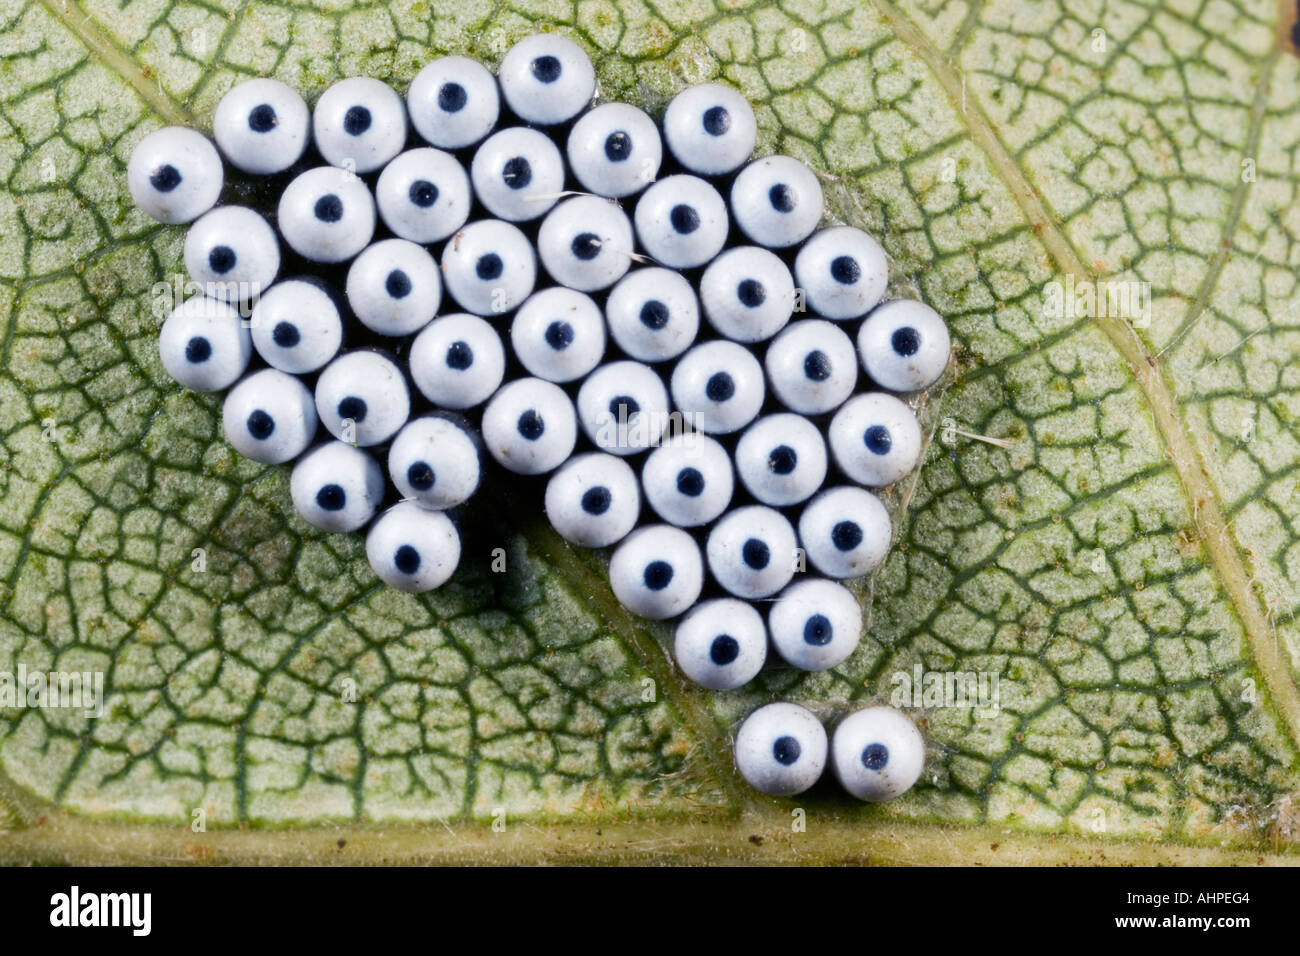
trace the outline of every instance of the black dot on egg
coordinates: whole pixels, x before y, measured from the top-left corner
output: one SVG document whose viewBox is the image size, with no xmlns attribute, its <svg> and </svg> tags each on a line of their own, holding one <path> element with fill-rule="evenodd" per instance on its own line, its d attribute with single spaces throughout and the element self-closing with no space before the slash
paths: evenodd
<svg viewBox="0 0 1300 956">
<path fill-rule="evenodd" d="M 736 389 L 734 380 L 727 372 L 715 372 L 707 381 L 705 389 L 706 395 L 712 402 L 721 402 L 726 401 L 733 397 Z"/>
<path fill-rule="evenodd" d="M 473 350 L 468 343 L 458 340 L 450 344 L 446 352 L 445 363 L 452 370 L 463 371 L 471 367 L 474 360 Z"/>
<path fill-rule="evenodd" d="M 476 274 L 480 280 L 489 281 L 500 278 L 504 270 L 504 264 L 500 256 L 495 253 L 488 253 L 479 257 L 476 263 Z"/>
<path fill-rule="evenodd" d="M 550 84 L 559 79 L 562 69 L 561 61 L 553 55 L 542 55 L 533 60 L 530 67 L 533 75 L 539 82 Z"/>
<path fill-rule="evenodd" d="M 502 168 L 502 180 L 511 190 L 519 190 L 529 185 L 532 180 L 532 170 L 531 165 L 525 157 L 517 156 L 507 160 Z"/>
<path fill-rule="evenodd" d="M 405 271 L 398 269 L 391 270 L 385 280 L 385 289 L 388 295 L 395 299 L 402 299 L 412 292 L 412 283 Z"/>
<path fill-rule="evenodd" d="M 347 396 L 337 404 L 337 413 L 340 418 L 353 421 L 355 423 L 362 423 L 366 418 L 368 411 L 367 403 L 360 396 Z"/>
<path fill-rule="evenodd" d="M 872 771 L 878 771 L 884 768 L 888 762 L 889 756 L 888 748 L 884 744 L 878 743 L 871 743 L 862 750 L 861 760 L 865 768 Z"/>
<path fill-rule="evenodd" d="M 687 466 L 678 472 L 675 483 L 679 493 L 692 498 L 700 496 L 705 488 L 705 479 L 702 473 L 696 468 Z"/>
<path fill-rule="evenodd" d="M 650 591 L 661 591 L 670 584 L 674 576 L 674 570 L 667 561 L 657 560 L 647 564 L 643 573 L 643 582 Z"/>
<path fill-rule="evenodd" d="M 833 527 L 831 533 L 831 541 L 837 549 L 843 552 L 851 551 L 860 545 L 864 536 L 862 529 L 856 522 L 846 520 L 836 523 Z"/>
<path fill-rule="evenodd" d="M 731 116 L 727 109 L 719 105 L 711 107 L 705 111 L 702 117 L 702 124 L 705 131 L 712 136 L 723 136 L 731 127 Z"/>
<path fill-rule="evenodd" d="M 748 277 L 737 284 L 737 299 L 748 308 L 757 308 L 765 302 L 767 295 L 766 290 L 760 281 Z"/>
<path fill-rule="evenodd" d="M 342 219 L 344 208 L 341 198 L 334 194 L 326 194 L 318 199 L 314 206 L 314 215 L 319 221 L 327 223 L 335 223 Z"/>
<path fill-rule="evenodd" d="M 604 144 L 604 153 L 611 162 L 625 162 L 630 156 L 632 152 L 632 139 L 625 131 L 619 130 L 608 135 Z"/>
<path fill-rule="evenodd" d="M 267 440 L 275 430 L 275 420 L 264 410 L 258 409 L 250 413 L 246 421 L 246 428 L 250 436 L 257 440 Z"/>
<path fill-rule="evenodd" d="M 186 360 L 192 364 L 200 364 L 207 361 L 212 356 L 212 348 L 208 338 L 201 336 L 193 336 L 186 343 L 185 352 Z"/>
<path fill-rule="evenodd" d="M 358 136 L 363 134 L 370 129 L 373 119 L 370 110 L 364 106 L 354 105 L 346 111 L 343 121 L 343 128 L 349 135 Z"/>
<path fill-rule="evenodd" d="M 761 571 L 767 567 L 771 559 L 770 547 L 763 541 L 757 538 L 749 538 L 744 542 L 741 551 L 742 560 L 746 566 L 755 571 Z"/>
<path fill-rule="evenodd" d="M 831 622 L 825 615 L 815 614 L 807 618 L 803 631 L 803 639 L 808 644 L 816 646 L 823 646 L 830 642 L 833 637 L 833 626 Z"/>
<path fill-rule="evenodd" d="M 293 348 L 299 344 L 301 337 L 298 327 L 290 321 L 280 321 L 272 328 L 272 339 L 275 345 L 281 348 Z"/>
<path fill-rule="evenodd" d="M 582 496 L 580 503 L 583 510 L 588 514 L 598 516 L 607 512 L 612 502 L 612 494 L 606 486 L 595 486 L 586 490 Z"/>
<path fill-rule="evenodd" d="M 170 192 L 180 185 L 182 178 L 181 174 L 174 165 L 164 164 L 155 169 L 150 177 L 150 184 L 156 191 L 165 193 Z"/>
<path fill-rule="evenodd" d="M 397 548 L 394 554 L 394 565 L 399 572 L 408 575 L 412 575 L 419 569 L 421 562 L 420 554 L 416 548 L 408 544 L 404 544 Z"/>
<path fill-rule="evenodd" d="M 797 466 L 798 457 L 795 449 L 788 445 L 782 444 L 772 449 L 768 457 L 768 467 L 774 473 L 780 475 L 790 475 Z"/>
<path fill-rule="evenodd" d="M 829 379 L 832 373 L 831 361 L 824 351 L 814 350 L 806 354 L 803 365 L 804 373 L 809 380 L 821 382 Z"/>
<path fill-rule="evenodd" d="M 677 204 L 670 209 L 669 219 L 674 230 L 679 234 L 690 234 L 699 228 L 701 221 L 699 214 L 694 208 L 686 204 Z"/>
<path fill-rule="evenodd" d="M 225 274 L 235 267 L 237 260 L 236 252 L 227 245 L 217 245 L 209 251 L 208 260 L 209 266 L 216 274 Z"/>
<path fill-rule="evenodd" d="M 797 739 L 788 735 L 779 736 L 774 742 L 772 750 L 774 759 L 783 766 L 789 766 L 795 763 L 801 755 L 802 749 Z"/>
<path fill-rule="evenodd" d="M 873 425 L 864 430 L 864 444 L 868 450 L 877 455 L 886 455 L 892 447 L 892 439 L 887 428 L 881 425 Z"/>
<path fill-rule="evenodd" d="M 640 411 L 640 405 L 635 399 L 627 395 L 619 395 L 611 399 L 608 405 L 609 412 L 616 420 L 625 421 L 629 420 Z"/>
<path fill-rule="evenodd" d="M 914 327 L 904 326 L 895 330 L 891 336 L 891 346 L 898 355 L 908 357 L 914 355 L 919 351 L 921 344 L 920 334 Z"/>
<path fill-rule="evenodd" d="M 711 643 L 709 653 L 711 661 L 718 666 L 727 666 L 736 660 L 740 652 L 740 644 L 732 635 L 722 634 L 715 637 Z"/>
<path fill-rule="evenodd" d="M 464 108 L 468 100 L 467 92 L 461 84 L 453 82 L 447 82 L 440 87 L 438 95 L 438 105 L 441 110 L 448 113 L 455 113 Z"/>
<path fill-rule="evenodd" d="M 668 307 L 662 302 L 658 300 L 648 300 L 643 304 L 639 314 L 639 319 L 644 326 L 655 331 L 661 330 L 667 325 L 670 318 Z"/>
<path fill-rule="evenodd" d="M 571 250 L 576 258 L 583 261 L 591 261 L 601 252 L 602 244 L 599 236 L 590 232 L 582 232 L 571 241 Z"/>
<path fill-rule="evenodd" d="M 346 505 L 348 499 L 345 491 L 339 484 L 332 483 L 322 486 L 316 493 L 316 503 L 325 511 L 334 512 L 341 511 Z"/>
<path fill-rule="evenodd" d="M 407 480 L 411 487 L 418 491 L 427 491 L 435 485 L 436 475 L 431 465 L 424 461 L 416 461 L 407 468 Z"/>
<path fill-rule="evenodd" d="M 421 208 L 428 208 L 436 203 L 439 193 L 437 186 L 430 181 L 421 179 L 413 181 L 408 190 L 408 197 L 413 204 Z"/>
<path fill-rule="evenodd" d="M 844 285 L 852 285 L 860 279 L 862 270 L 857 260 L 849 256 L 842 255 L 834 258 L 830 265 L 830 274 L 835 281 Z"/>
<path fill-rule="evenodd" d="M 521 414 L 516 423 L 517 432 L 526 440 L 533 441 L 540 439 L 545 429 L 544 421 L 538 412 L 534 409 L 528 409 Z"/>
<path fill-rule="evenodd" d="M 777 212 L 788 213 L 793 211 L 797 203 L 794 193 L 787 184 L 779 183 L 771 187 L 768 194 L 770 204 Z"/>
<path fill-rule="evenodd" d="M 575 336 L 573 326 L 568 322 L 557 320 L 551 322 L 544 331 L 543 337 L 548 346 L 557 351 L 565 350 L 573 343 Z"/>
<path fill-rule="evenodd" d="M 254 133 L 266 133 L 275 128 L 278 122 L 276 112 L 272 106 L 264 103 L 253 108 L 250 112 L 248 118 L 248 126 Z"/>
</svg>

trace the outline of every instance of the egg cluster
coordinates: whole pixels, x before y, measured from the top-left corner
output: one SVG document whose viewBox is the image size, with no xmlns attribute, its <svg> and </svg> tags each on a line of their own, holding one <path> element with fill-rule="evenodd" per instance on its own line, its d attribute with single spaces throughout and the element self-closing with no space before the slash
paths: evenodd
<svg viewBox="0 0 1300 956">
<path fill-rule="evenodd" d="M 912 409 L 897 396 L 932 385 L 949 363 L 949 337 L 941 316 L 915 300 L 884 301 L 889 263 L 877 240 L 854 227 L 823 226 L 823 194 L 817 175 L 790 156 L 751 157 L 758 127 L 747 100 L 723 84 L 693 85 L 670 101 L 660 124 L 630 104 L 596 104 L 594 68 L 579 46 L 560 36 L 536 34 L 511 47 L 495 76 L 475 60 L 449 56 L 426 65 L 403 98 L 381 81 L 357 76 L 329 87 L 311 110 L 294 90 L 269 78 L 239 83 L 222 98 L 213 118 L 215 145 L 196 131 L 171 126 L 146 136 L 130 158 L 127 182 L 136 204 L 161 222 L 188 223 L 184 265 L 202 293 L 176 306 L 161 328 L 161 361 L 177 383 L 202 392 L 224 391 L 223 433 L 240 454 L 263 463 L 294 463 L 289 487 L 296 510 L 318 529 L 367 532 L 366 555 L 380 580 L 409 592 L 437 588 L 455 572 L 462 546 L 453 514 L 477 492 L 490 461 L 518 475 L 546 476 L 545 512 L 559 535 L 578 545 L 613 549 L 609 582 L 622 605 L 646 619 L 678 618 L 674 656 L 689 678 L 711 689 L 737 689 L 759 674 L 771 645 L 790 666 L 812 671 L 835 667 L 853 652 L 863 631 L 860 603 L 840 581 L 868 574 L 887 554 L 892 534 L 888 512 L 874 493 L 914 469 L 923 443 Z M 782 703 L 752 714 L 737 738 L 737 765 L 759 790 L 785 793 L 826 761 L 826 733 Z M 218 202 L 229 191 L 223 157 L 274 200 L 274 212 Z M 839 777 L 852 792 L 876 792 L 860 773 L 881 771 L 863 759 Z"/>
</svg>

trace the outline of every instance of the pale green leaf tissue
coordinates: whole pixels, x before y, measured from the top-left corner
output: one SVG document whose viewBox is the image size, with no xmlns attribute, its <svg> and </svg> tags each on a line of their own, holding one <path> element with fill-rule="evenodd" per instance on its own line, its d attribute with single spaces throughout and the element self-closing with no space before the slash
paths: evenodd
<svg viewBox="0 0 1300 956">
<path fill-rule="evenodd" d="M 1283 40 L 1291 10 L 1277 3 L 825 0 L 734 3 L 216 0 L 0 0 L 0 670 L 103 670 L 106 714 L 0 707 L 0 860 L 637 860 L 1294 862 L 1300 825 L 1300 533 L 1300 60 Z M 665 630 L 629 620 L 609 594 L 598 557 L 565 547 L 524 496 L 499 519 L 507 573 L 472 555 L 450 587 L 419 598 L 382 588 L 367 567 L 361 537 L 315 533 L 292 513 L 286 471 L 241 460 L 220 437 L 218 401 L 174 386 L 157 359 L 156 286 L 179 274 L 183 227 L 159 227 L 131 205 L 124 162 L 147 131 L 175 122 L 207 129 L 215 102 L 239 78 L 273 75 L 313 98 L 335 78 L 365 73 L 404 87 L 429 58 L 454 51 L 495 63 L 514 40 L 540 28 L 567 32 L 593 55 L 603 96 L 658 109 L 684 84 L 720 77 L 749 96 L 760 120 L 760 151 L 794 154 L 822 172 L 833 216 L 878 234 L 894 260 L 896 285 L 916 291 L 949 319 L 959 351 L 952 385 L 924 415 L 932 440 L 917 481 L 900 491 L 901 540 L 872 586 L 868 638 L 845 665 L 819 676 L 776 670 L 744 692 L 717 695 L 691 687 L 670 665 Z M 828 784 L 799 800 L 773 801 L 749 791 L 731 767 L 727 738 L 750 708 L 778 696 L 834 714 L 849 700 L 901 701 L 930 742 L 926 776 L 898 803 L 864 807 Z M 937 707 L 923 696 L 928 672 L 972 674 L 984 708 Z M 1138 290 L 1122 315 L 1075 314 L 1059 304 L 1091 284 Z"/>
</svg>

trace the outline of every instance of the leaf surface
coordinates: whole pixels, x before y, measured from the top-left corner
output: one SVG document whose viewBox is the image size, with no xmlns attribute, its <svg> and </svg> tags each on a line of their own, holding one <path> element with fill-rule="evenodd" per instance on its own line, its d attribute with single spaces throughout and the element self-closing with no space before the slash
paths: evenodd
<svg viewBox="0 0 1300 956">
<path fill-rule="evenodd" d="M 0 712 L 0 856 L 8 859 L 315 860 L 737 859 L 1041 862 L 1246 862 L 1295 860 L 1300 726 L 1298 329 L 1300 64 L 1281 39 L 1290 22 L 1286 4 L 1210 2 L 639 2 L 526 3 L 0 0 L 0 670 L 104 670 L 109 694 L 105 717 L 13 707 Z M 762 152 L 789 152 L 822 171 L 833 214 L 880 236 L 894 260 L 896 287 L 913 288 L 950 320 L 959 348 L 956 380 L 925 417 L 934 438 L 916 482 L 898 490 L 899 543 L 868 594 L 872 626 L 858 653 L 832 673 L 770 672 L 743 693 L 706 694 L 673 670 L 663 629 L 632 621 L 610 596 L 599 556 L 573 551 L 549 531 L 526 495 L 507 507 L 449 587 L 418 599 L 381 588 L 367 567 L 360 537 L 318 534 L 293 515 L 285 471 L 241 460 L 220 438 L 218 402 L 171 384 L 157 357 L 156 284 L 176 281 L 184 229 L 158 227 L 131 206 L 124 164 L 141 136 L 171 122 L 206 128 L 217 100 L 238 79 L 274 75 L 313 98 L 335 78 L 367 73 L 403 88 L 432 56 L 458 51 L 495 63 L 514 40 L 540 28 L 566 31 L 592 52 L 604 96 L 658 109 L 685 84 L 723 77 L 755 102 Z M 860 807 L 827 782 L 796 802 L 761 799 L 735 777 L 727 738 L 748 709 L 776 695 L 834 714 L 855 700 L 888 700 L 916 669 L 997 675 L 997 710 L 909 705 L 931 744 L 925 778 L 906 798 L 886 806 Z M 1148 283 L 1151 321 L 1052 311 L 1050 283 Z M 507 573 L 492 573 L 491 544 L 507 549 Z"/>
</svg>

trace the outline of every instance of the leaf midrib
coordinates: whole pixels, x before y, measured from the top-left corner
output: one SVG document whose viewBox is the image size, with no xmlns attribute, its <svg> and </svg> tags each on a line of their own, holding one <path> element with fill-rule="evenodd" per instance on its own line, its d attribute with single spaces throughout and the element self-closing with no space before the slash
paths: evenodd
<svg viewBox="0 0 1300 956">
<path fill-rule="evenodd" d="M 503 833 L 478 820 L 424 826 L 360 824 L 274 830 L 235 828 L 193 834 L 188 827 L 92 820 L 54 812 L 33 819 L 27 828 L 0 833 L 0 865 L 43 863 L 60 865 L 273 864 L 352 865 L 498 865 L 583 863 L 964 865 L 1295 866 L 1300 863 L 1300 846 L 1290 843 L 1263 849 L 1249 845 L 1225 845 L 1221 834 L 1181 843 L 1012 830 L 991 826 L 947 826 L 891 820 L 884 805 L 866 815 L 851 813 L 808 814 L 806 832 L 795 832 L 789 801 L 777 801 L 723 825 L 713 816 L 623 820 L 613 819 L 547 821 L 546 826 L 508 822 Z M 11 787 L 0 775 L 0 798 Z"/>
<path fill-rule="evenodd" d="M 172 125 L 198 126 L 193 115 L 162 90 L 160 82 L 151 79 L 132 58 L 129 52 L 104 32 L 89 16 L 70 0 L 39 0 L 47 11 L 76 35 L 92 54 L 98 57 L 102 63 L 130 84 L 152 108 Z"/>
</svg>

